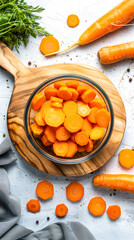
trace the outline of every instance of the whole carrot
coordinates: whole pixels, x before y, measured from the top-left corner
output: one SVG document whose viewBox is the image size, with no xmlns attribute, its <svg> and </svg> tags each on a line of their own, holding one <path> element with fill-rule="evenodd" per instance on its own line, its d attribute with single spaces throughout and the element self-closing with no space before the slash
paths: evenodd
<svg viewBox="0 0 134 240">
<path fill-rule="evenodd" d="M 124 174 L 100 174 L 102 175 L 95 176 L 93 179 L 93 185 L 99 187 L 103 188 L 114 189 L 118 190 L 123 191 L 134 193 L 134 175 Z"/>
<path fill-rule="evenodd" d="M 80 36 L 79 40 L 69 47 L 64 50 L 45 55 L 48 56 L 53 55 L 59 53 L 64 52 L 72 48 L 77 45 L 82 45 L 87 44 L 109 33 L 118 29 L 129 22 L 134 18 L 134 0 L 125 0 L 122 2 L 110 11 L 96 21 Z"/>
<path fill-rule="evenodd" d="M 109 64 L 117 62 L 124 59 L 130 58 L 134 58 L 134 42 L 127 42 L 129 43 L 125 43 L 117 45 L 111 46 L 103 47 L 98 51 L 98 55 L 97 53 L 99 59 L 102 64 Z"/>
</svg>

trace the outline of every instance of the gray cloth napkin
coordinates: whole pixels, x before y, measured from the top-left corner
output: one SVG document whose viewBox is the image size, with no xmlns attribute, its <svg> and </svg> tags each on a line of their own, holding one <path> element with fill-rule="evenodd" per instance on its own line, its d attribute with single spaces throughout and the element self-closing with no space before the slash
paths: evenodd
<svg viewBox="0 0 134 240">
<path fill-rule="evenodd" d="M 52 224 L 44 228 L 37 232 L 33 232 L 33 231 L 22 226 L 17 224 L 18 221 L 20 217 L 21 212 L 20 201 L 15 197 L 11 195 L 10 190 L 10 185 L 7 173 L 4 168 L 0 168 L 0 240 L 96 240 L 93 236 L 85 226 L 78 222 L 60 222 Z M 10 145 L 10 143 L 6 138 L 4 142 L 0 146 L 0 162 L 1 164 L 1 159 L 3 159 L 3 165 L 10 163 L 16 159 L 13 155 Z M 11 155 L 12 156 L 12 160 L 8 159 Z"/>
<path fill-rule="evenodd" d="M 6 165 L 11 163 L 17 160 L 17 159 L 11 148 L 10 142 L 8 138 L 6 138 L 0 145 L 0 166 Z"/>
</svg>

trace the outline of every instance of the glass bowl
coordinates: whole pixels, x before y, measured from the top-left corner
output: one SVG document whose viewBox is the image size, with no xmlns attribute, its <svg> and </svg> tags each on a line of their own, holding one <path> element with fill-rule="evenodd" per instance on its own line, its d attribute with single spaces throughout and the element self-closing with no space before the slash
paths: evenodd
<svg viewBox="0 0 134 240">
<path fill-rule="evenodd" d="M 36 150 L 51 161 L 63 164 L 75 164 L 86 161 L 92 158 L 100 152 L 108 142 L 109 139 L 111 135 L 113 129 L 114 115 L 112 105 L 110 100 L 108 96 L 104 90 L 95 82 L 89 78 L 83 76 L 77 75 L 59 75 L 61 76 L 56 76 L 45 81 L 39 86 L 36 88 L 28 100 L 25 110 L 24 117 L 25 129 L 27 136 L 29 140 Z M 34 118 L 36 113 L 31 107 L 31 102 L 34 96 L 38 93 L 42 91 L 47 87 L 55 82 L 60 81 L 70 81 L 72 80 L 76 80 L 82 83 L 89 85 L 89 87 L 93 88 L 97 93 L 98 97 L 104 101 L 106 105 L 106 109 L 109 111 L 111 118 L 110 122 L 107 128 L 103 137 L 99 140 L 94 143 L 94 147 L 92 151 L 88 153 L 86 152 L 77 152 L 74 157 L 71 158 L 61 157 L 56 156 L 53 151 L 51 146 L 49 147 L 45 147 L 42 143 L 40 139 L 40 137 L 36 139 L 30 129 L 30 125 L 34 122 Z"/>
</svg>

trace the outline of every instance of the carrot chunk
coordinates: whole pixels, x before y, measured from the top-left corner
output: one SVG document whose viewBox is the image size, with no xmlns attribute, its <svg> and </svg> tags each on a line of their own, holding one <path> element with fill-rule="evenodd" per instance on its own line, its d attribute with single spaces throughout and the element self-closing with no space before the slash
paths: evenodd
<svg viewBox="0 0 134 240">
<path fill-rule="evenodd" d="M 89 86 L 85 85 L 79 85 L 77 88 L 77 90 L 80 95 L 84 92 L 89 89 Z"/>
<path fill-rule="evenodd" d="M 52 198 L 54 194 L 54 188 L 52 184 L 50 182 L 46 181 L 41 181 L 43 182 L 39 182 L 36 189 L 36 193 L 39 198 L 46 200 Z"/>
<path fill-rule="evenodd" d="M 41 135 L 43 133 L 44 129 L 44 127 L 42 126 L 40 126 L 36 123 L 34 123 L 30 125 L 30 128 L 32 132 L 36 135 Z"/>
<path fill-rule="evenodd" d="M 89 106 L 90 108 L 97 107 L 99 109 L 107 107 L 106 106 L 104 102 L 105 101 L 103 101 L 100 99 L 97 98 L 93 99 L 93 100 L 89 102 Z"/>
<path fill-rule="evenodd" d="M 88 89 L 82 93 L 81 98 L 84 103 L 88 103 L 94 99 L 96 95 L 96 92 L 92 89 Z"/>
<path fill-rule="evenodd" d="M 50 141 L 52 143 L 54 143 L 56 140 L 56 129 L 52 127 L 48 126 L 47 125 L 44 132 L 49 142 Z"/>
<path fill-rule="evenodd" d="M 92 124 L 89 122 L 88 121 L 86 118 L 83 120 L 83 124 L 81 130 L 82 131 L 86 132 L 88 135 L 89 137 L 90 135 L 90 133 L 92 129 Z"/>
<path fill-rule="evenodd" d="M 90 112 L 88 118 L 87 116 L 88 121 L 92 123 L 96 123 L 96 115 L 98 108 L 96 107 L 94 107 L 90 109 Z"/>
<path fill-rule="evenodd" d="M 78 133 L 77 133 L 75 137 L 75 141 L 78 145 L 83 146 L 87 144 L 89 139 L 89 137 L 87 133 L 83 131 L 82 131 Z"/>
<path fill-rule="evenodd" d="M 65 87 L 66 85 L 67 84 L 62 81 L 58 81 L 54 83 L 54 87 L 58 89 L 61 87 Z"/>
<path fill-rule="evenodd" d="M 31 107 L 34 111 L 38 111 L 41 107 L 42 105 L 45 101 L 45 97 L 43 93 L 41 92 L 37 94 L 33 97 L 33 98 L 31 102 Z"/>
<path fill-rule="evenodd" d="M 77 105 L 74 101 L 70 100 L 69 101 L 65 101 L 63 105 L 63 111 L 65 115 L 65 116 L 69 116 L 73 114 L 77 113 L 78 107 Z"/>
<path fill-rule="evenodd" d="M 73 202 L 78 201 L 82 199 L 84 195 L 84 188 L 80 183 L 76 182 L 73 182 L 69 184 L 66 188 L 66 195 L 69 200 Z"/>
<path fill-rule="evenodd" d="M 60 141 L 65 141 L 69 139 L 70 137 L 70 132 L 63 126 L 59 126 L 61 127 L 57 128 L 56 133 L 56 139 Z"/>
<path fill-rule="evenodd" d="M 48 37 L 44 37 L 41 42 L 40 46 L 40 50 L 44 55 L 49 54 L 55 52 L 59 50 L 59 42 L 55 37 L 51 36 L 46 36 Z"/>
<path fill-rule="evenodd" d="M 103 215 L 106 209 L 106 203 L 103 198 L 99 197 L 95 197 L 91 199 L 88 205 L 88 209 L 91 214 L 95 216 L 98 216 Z"/>
<path fill-rule="evenodd" d="M 68 143 L 66 142 L 60 141 L 56 141 L 53 145 L 53 149 L 55 154 L 58 156 L 65 157 L 66 153 L 67 155 L 68 149 Z"/>
<path fill-rule="evenodd" d="M 83 123 L 83 119 L 77 114 L 73 114 L 71 115 L 66 117 L 65 122 L 64 120 L 64 125 L 67 130 L 72 133 L 79 131 L 82 127 Z"/>
<path fill-rule="evenodd" d="M 92 129 L 90 133 L 90 138 L 93 140 L 97 140 L 103 137 L 104 135 L 104 129 L 100 127 L 96 127 Z"/>
<path fill-rule="evenodd" d="M 78 99 L 79 94 L 76 89 L 73 88 L 69 88 L 72 93 L 71 101 L 72 100 L 74 101 Z"/>
<path fill-rule="evenodd" d="M 79 82 L 75 80 L 71 81 L 68 81 L 66 84 L 66 85 L 68 88 L 72 88 L 77 89 L 78 85 L 79 87 Z"/>
<path fill-rule="evenodd" d="M 66 205 L 64 204 L 58 204 L 56 207 L 55 212 L 58 217 L 62 217 L 66 216 L 66 215 L 68 211 L 68 209 Z"/>
<path fill-rule="evenodd" d="M 48 88 L 45 88 L 44 92 L 47 100 L 48 100 L 52 97 L 50 96 L 56 97 L 57 95 L 58 90 L 56 88 L 50 87 L 46 87 Z"/>
<path fill-rule="evenodd" d="M 39 212 L 41 208 L 39 201 L 36 199 L 33 199 L 29 200 L 29 201 L 26 205 L 28 211 L 34 213 Z"/>
<path fill-rule="evenodd" d="M 86 151 L 88 152 L 92 151 L 93 147 L 93 141 L 90 139 L 89 139 L 87 144 L 86 147 Z"/>
<path fill-rule="evenodd" d="M 42 117 L 42 115 L 40 111 L 38 112 L 37 112 L 34 119 L 36 123 L 40 126 L 45 126 L 46 123 L 45 122 Z"/>
<path fill-rule="evenodd" d="M 59 98 L 60 98 L 64 100 L 70 100 L 72 98 L 72 94 L 71 90 L 67 87 L 60 87 L 57 94 Z"/>
<path fill-rule="evenodd" d="M 99 126 L 103 128 L 107 128 L 109 124 L 110 120 L 110 116 L 109 112 L 105 109 L 99 109 L 96 113 L 96 122 Z"/>
<path fill-rule="evenodd" d="M 109 217 L 110 218 L 114 220 L 120 217 L 121 215 L 121 210 L 120 206 L 116 205 L 112 205 L 108 207 L 107 212 L 107 213 Z"/>
<path fill-rule="evenodd" d="M 77 144 L 76 144 L 73 142 L 69 140 L 67 141 L 68 145 L 68 151 L 66 155 L 65 156 L 65 157 L 69 157 L 70 158 L 74 156 L 76 154 L 77 150 Z"/>
<path fill-rule="evenodd" d="M 46 135 L 43 135 L 41 139 L 42 142 L 44 146 L 51 146 L 52 145 L 52 141 L 51 143 L 47 138 Z"/>
<path fill-rule="evenodd" d="M 119 162 L 121 165 L 122 166 L 126 168 L 131 168 L 134 164 L 134 151 L 130 149 L 122 149 L 119 154 L 119 159 L 118 157 L 119 161 Z"/>
<path fill-rule="evenodd" d="M 78 101 L 77 103 L 78 107 L 78 114 L 83 117 L 87 117 L 88 116 L 90 112 L 90 108 L 89 108 L 88 104 L 83 103 L 82 101 Z"/>
<path fill-rule="evenodd" d="M 54 127 L 58 127 L 62 124 L 63 124 L 65 117 L 65 116 L 61 109 L 54 108 L 51 108 L 47 109 L 47 110 L 45 114 L 45 121 L 47 125 Z"/>
</svg>

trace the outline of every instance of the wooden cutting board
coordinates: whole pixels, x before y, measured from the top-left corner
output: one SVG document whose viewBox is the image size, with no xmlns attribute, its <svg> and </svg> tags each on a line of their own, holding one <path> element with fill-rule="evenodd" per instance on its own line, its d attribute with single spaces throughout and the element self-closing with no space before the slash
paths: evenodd
<svg viewBox="0 0 134 240">
<path fill-rule="evenodd" d="M 14 88 L 11 100 L 9 105 L 8 112 L 7 121 L 10 137 L 14 145 L 22 157 L 29 163 L 33 166 L 42 171 L 49 174 L 65 176 L 78 176 L 86 174 L 92 172 L 96 170 L 105 164 L 113 155 L 116 151 L 120 144 L 125 130 L 126 120 L 126 115 L 124 105 L 120 96 L 114 85 L 112 83 L 103 73 L 96 69 L 90 66 L 82 64 L 58 64 L 36 68 L 29 68 L 25 67 L 21 61 L 8 49 L 6 45 L 1 42 L 0 45 L 0 65 L 14 76 L 14 82 L 15 80 Z M 85 76 L 97 82 L 106 92 L 111 100 L 114 111 L 114 129 L 111 138 L 107 144 L 99 154 L 93 158 L 85 162 L 79 164 L 73 165 L 66 165 L 54 163 L 47 159 L 42 155 L 32 146 L 27 137 L 24 128 L 24 122 L 23 120 L 25 107 L 29 97 L 35 89 L 37 87 L 43 82 L 49 78 L 60 74 L 77 74 Z"/>
</svg>

